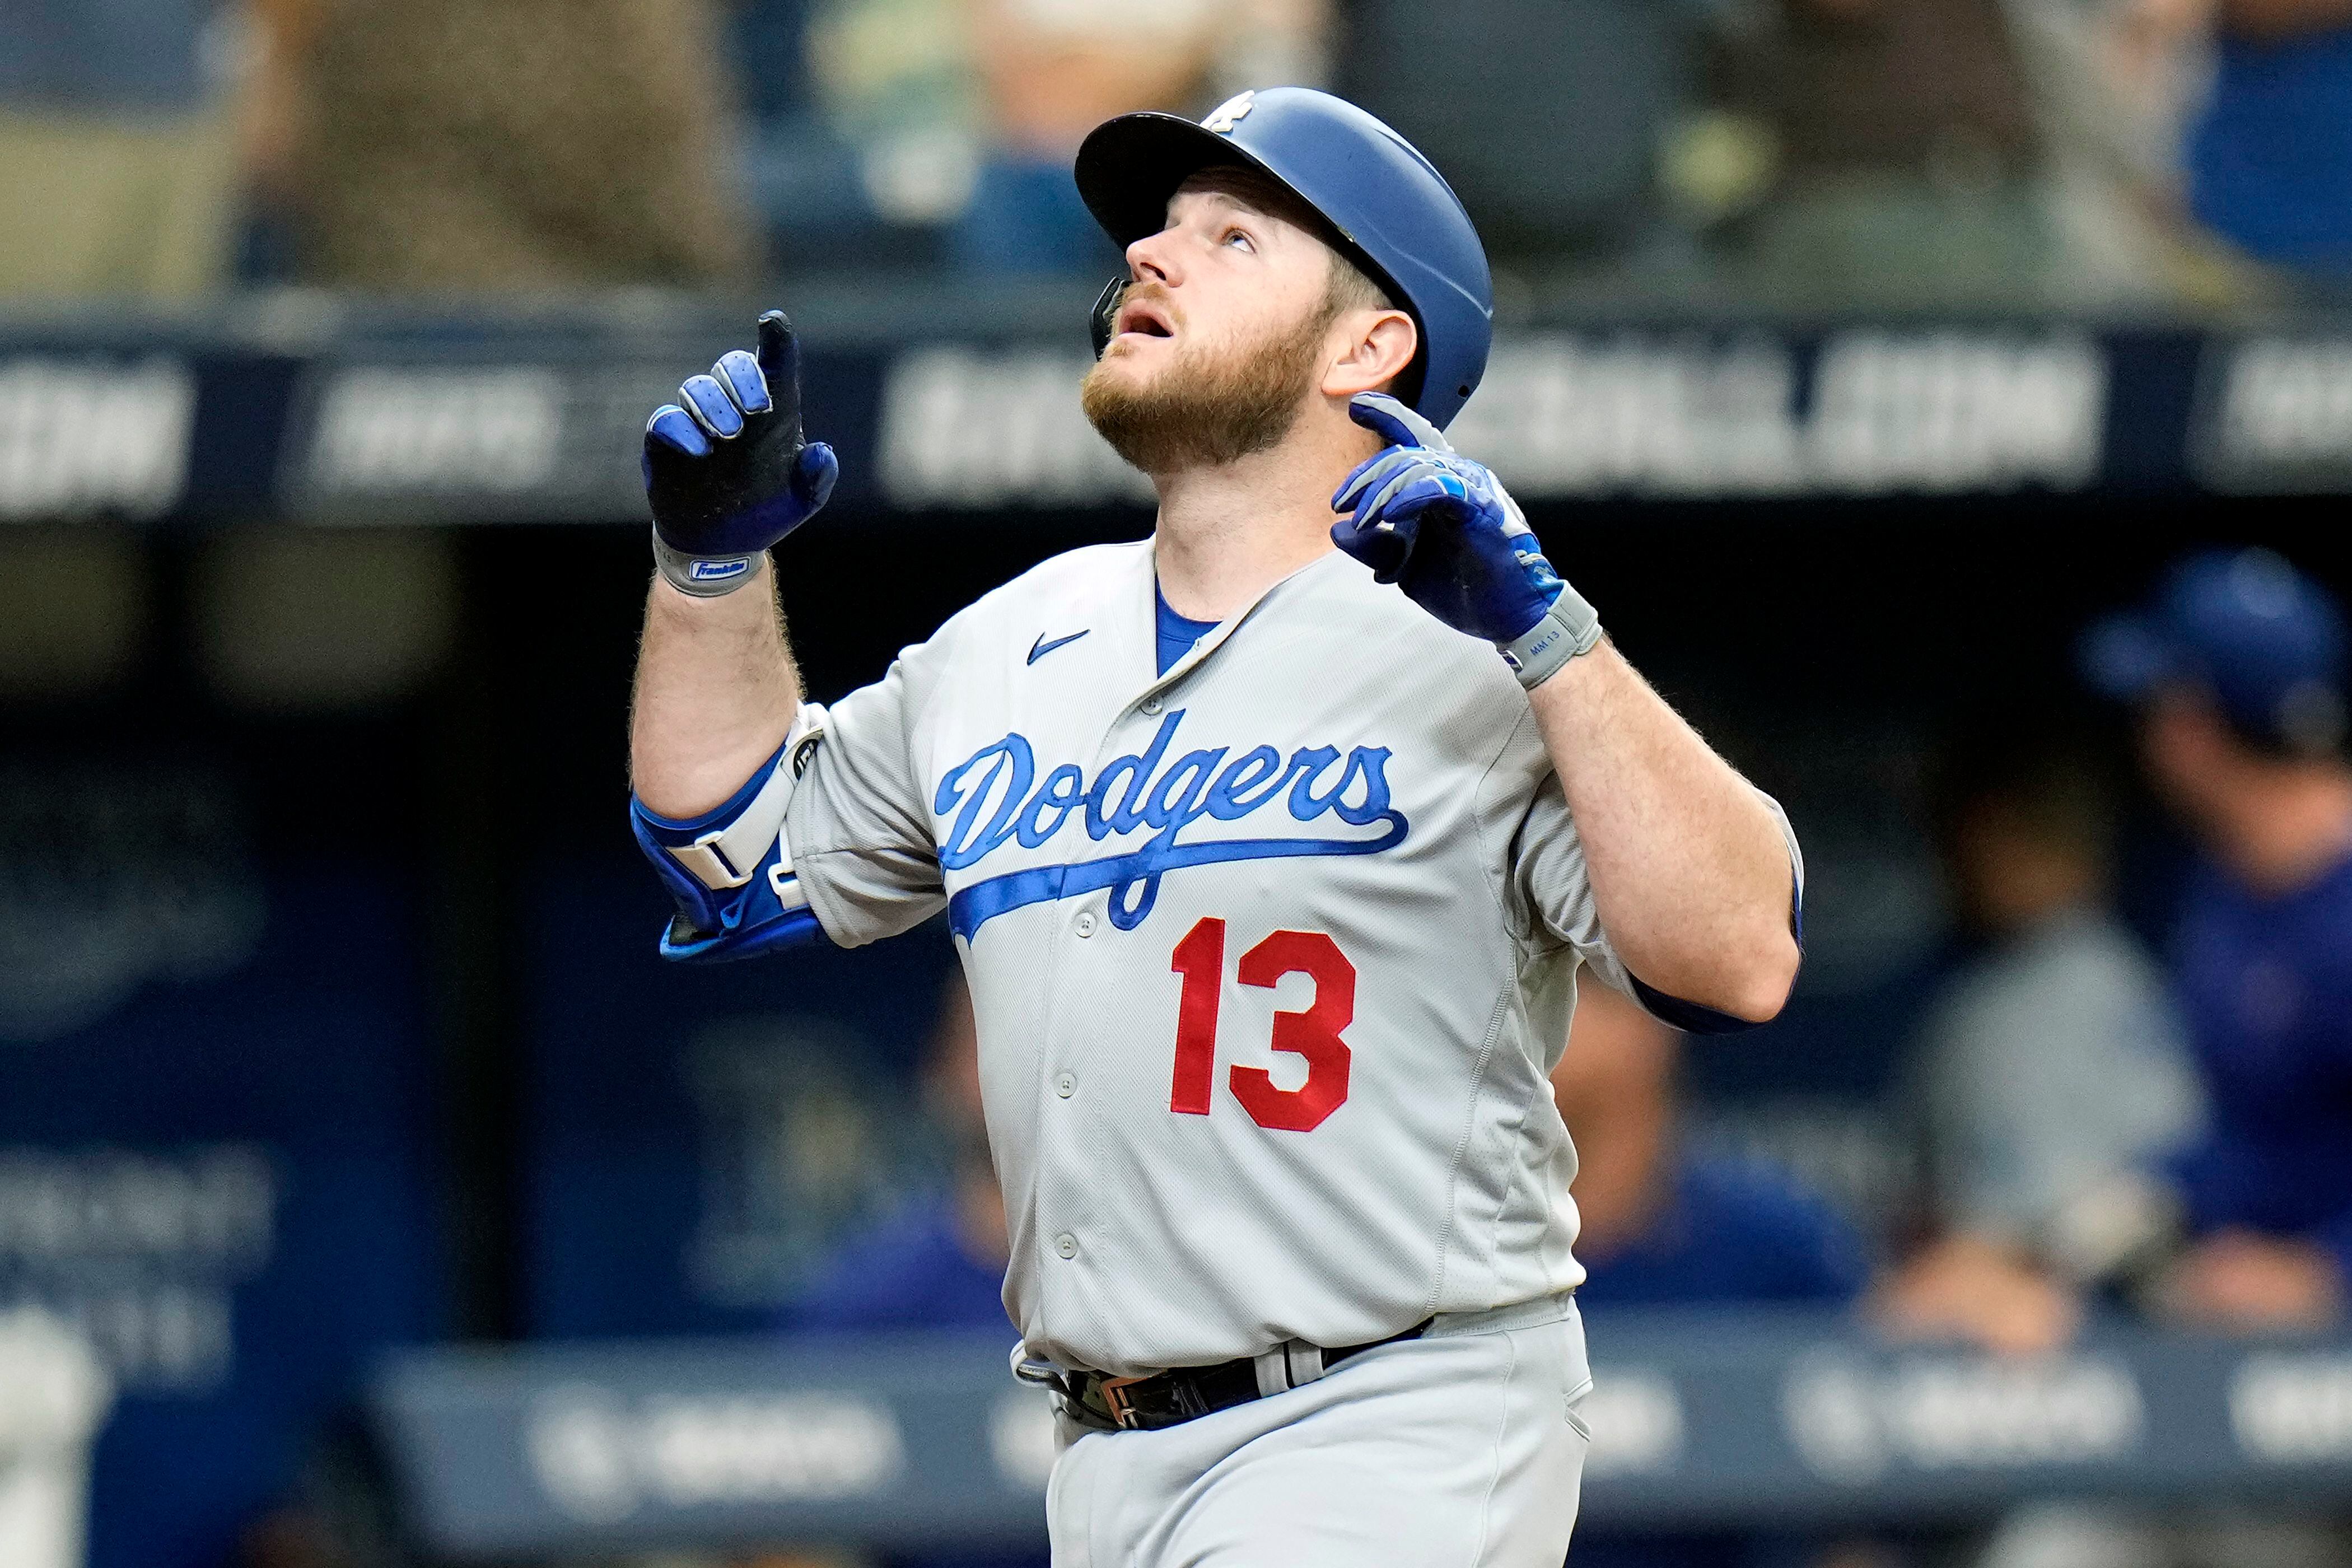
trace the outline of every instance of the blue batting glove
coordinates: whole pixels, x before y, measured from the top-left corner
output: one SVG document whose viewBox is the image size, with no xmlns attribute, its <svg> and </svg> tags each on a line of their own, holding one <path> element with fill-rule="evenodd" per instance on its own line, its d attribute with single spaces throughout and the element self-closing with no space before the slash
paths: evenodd
<svg viewBox="0 0 2352 1568">
<path fill-rule="evenodd" d="M 758 557 L 824 506 L 838 476 L 838 460 L 828 444 L 805 442 L 802 419 L 797 340 L 784 313 L 772 310 L 758 319 L 758 356 L 738 350 L 722 356 L 708 375 L 693 376 L 680 387 L 679 401 L 657 408 L 646 425 L 642 469 L 654 520 L 656 560 L 665 577 L 688 595 L 716 597 L 749 581 Z"/>
<path fill-rule="evenodd" d="M 1495 643 L 1525 687 L 1531 688 L 1600 639 L 1599 621 L 1591 605 L 1556 574 L 1515 501 L 1487 468 L 1455 452 L 1436 427 L 1397 399 L 1383 394 L 1361 394 L 1350 400 L 1349 417 L 1390 444 L 1352 471 L 1332 499 L 1333 510 L 1348 514 L 1331 527 L 1333 542 L 1449 626 Z"/>
</svg>

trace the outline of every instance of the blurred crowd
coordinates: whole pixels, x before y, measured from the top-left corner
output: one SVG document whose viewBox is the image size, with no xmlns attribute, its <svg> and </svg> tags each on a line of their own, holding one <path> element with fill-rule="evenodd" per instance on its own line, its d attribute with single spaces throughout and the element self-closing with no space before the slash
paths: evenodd
<svg viewBox="0 0 2352 1568">
<path fill-rule="evenodd" d="M 233 287 L 300 285 L 434 299 L 659 287 L 726 290 L 828 273 L 931 270 L 973 280 L 1103 276 L 1118 264 L 1068 177 L 1077 140 L 1107 115 L 1146 106 L 1196 115 L 1245 86 L 1315 82 L 1353 96 L 1421 144 L 1460 190 L 1495 252 L 1506 302 L 1541 291 L 1803 309 L 2114 309 L 2352 301 L 2352 0 L 48 0 L 0 13 L 0 300 L 196 299 Z M 2130 734 L 2127 749 L 2006 710 L 1952 730 L 1927 794 L 1933 837 L 1960 927 L 1882 1109 L 1910 1159 L 1893 1205 L 1861 1210 L 1799 1173 L 1726 1149 L 1685 1088 L 1703 1052 L 1618 996 L 1588 986 L 1553 1082 L 1578 1149 L 1587 1316 L 1598 1339 L 1614 1310 L 1678 1304 L 1800 1303 L 1847 1311 L 1882 1333 L 2032 1357 L 2129 1321 L 2240 1335 L 2344 1330 L 2352 1317 L 2352 776 L 2343 609 L 2279 556 L 2236 550 L 2181 561 L 2144 606 L 2085 632 L 2079 675 Z M 1001 1329 L 1005 1220 L 980 1125 L 969 1003 L 950 987 L 920 1079 L 944 1179 L 810 1269 L 777 1326 L 790 1333 L 954 1325 Z M 1987 1567 L 2352 1562 L 2340 1535 L 2078 1511 L 2014 1518 L 1971 1546 Z M 1575 1560 L 1591 1567 L 1885 1562 L 1885 1542 L 1587 1534 Z M 311 646 L 243 651 L 268 621 L 229 606 L 200 617 L 208 663 L 289 704 L 354 647 L 347 626 L 320 621 Z M 382 535 L 351 570 L 378 598 L 417 578 L 417 604 L 455 600 L 437 541 Z M 2187 847 L 2154 912 L 2127 907 L 2147 847 L 2122 841 L 2136 801 L 2154 802 Z M 0 680 L 40 601 L 98 575 L 63 553 L 0 605 Z M 309 540 L 237 542 L 316 584 Z M 261 1531 L 253 1561 L 320 1562 Z M 432 641 L 440 620 L 408 614 L 404 647 Z"/>
<path fill-rule="evenodd" d="M 1076 141 L 1109 113 L 1149 107 L 1197 114 L 1239 88 L 1292 82 L 1334 87 L 1391 120 L 1449 174 L 1504 267 L 1527 284 L 1866 306 L 2195 304 L 2342 295 L 2352 274 L 2352 6 L 2344 0 L 1462 0 L 1441 10 L 1390 0 L 56 0 L 0 11 L 0 295 L 188 294 L 281 281 L 425 295 L 639 286 L 712 287 L 875 266 L 988 275 L 1097 273 L 1116 264 L 1067 177 Z"/>
<path fill-rule="evenodd" d="M 1787 1168 L 1728 1152 L 1696 1131 L 1681 1088 L 1682 1037 L 1626 998 L 1587 980 L 1551 1082 L 1579 1152 L 1580 1302 L 1596 1342 L 1619 1310 L 1661 1307 L 1797 1305 L 1840 1310 L 1896 1339 L 1962 1343 L 2001 1357 L 2058 1352 L 2112 1319 L 2237 1335 L 2339 1330 L 2352 1313 L 2352 754 L 2347 753 L 2347 626 L 2332 596 L 2268 550 L 2203 552 L 2178 563 L 2148 605 L 2091 627 L 2081 641 L 2082 679 L 2127 721 L 2143 781 L 2194 846 L 2159 955 L 2117 914 L 2114 896 L 2120 785 L 2079 732 L 2008 721 L 1960 728 L 1931 792 L 1937 844 L 1964 935 L 1889 1091 L 1916 1157 L 1909 1199 L 1881 1234 Z M 960 979 L 951 982 L 926 1058 L 925 1099 L 953 1172 L 937 1191 L 849 1241 L 782 1319 L 792 1333 L 1001 1325 L 1006 1224 L 980 1119 L 975 1037 Z M 2061 1508 L 2028 1510 L 1982 1535 L 1961 1559 L 1987 1568 L 2179 1568 L 2341 1563 L 2352 1541 L 2334 1526 Z M 1819 1541 L 1741 1531 L 1674 1536 L 1581 1530 L 1570 1561 L 1588 1568 L 1753 1568 L 1912 1562 L 1886 1542 Z"/>
</svg>

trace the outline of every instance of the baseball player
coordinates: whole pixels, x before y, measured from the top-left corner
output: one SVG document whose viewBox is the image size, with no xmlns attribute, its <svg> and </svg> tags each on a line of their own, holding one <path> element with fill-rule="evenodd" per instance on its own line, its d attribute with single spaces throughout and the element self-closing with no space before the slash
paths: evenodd
<svg viewBox="0 0 2352 1568">
<path fill-rule="evenodd" d="M 662 951 L 683 959 L 747 956 L 793 942 L 869 943 L 944 911 L 974 998 L 986 1123 L 1009 1216 L 1016 1371 L 1055 1390 L 1065 1442 L 1047 1500 L 1057 1565 L 1558 1564 L 1571 1528 L 1586 1439 L 1570 1147 L 1547 1084 L 1584 973 L 1684 1027 L 1721 1028 L 1772 1016 L 1795 974 L 1801 868 L 1786 819 L 1685 725 L 1603 638 L 1593 607 L 1558 577 L 1497 479 L 1440 434 L 1481 378 L 1490 342 L 1490 277 L 1477 235 L 1443 178 L 1386 125 L 1334 97 L 1288 87 L 1242 94 L 1202 121 L 1130 113 L 1098 127 L 1077 154 L 1077 186 L 1129 262 L 1098 307 L 1086 412 L 1160 499 L 1152 538 L 1065 553 L 979 599 L 869 685 L 826 707 L 804 699 L 780 625 L 767 551 L 823 505 L 838 468 L 830 448 L 803 439 L 793 332 L 779 314 L 650 419 L 645 453 L 656 553 L 632 720 L 635 831 L 679 904 Z M 921 563 L 877 554 L 868 593 Z"/>
</svg>

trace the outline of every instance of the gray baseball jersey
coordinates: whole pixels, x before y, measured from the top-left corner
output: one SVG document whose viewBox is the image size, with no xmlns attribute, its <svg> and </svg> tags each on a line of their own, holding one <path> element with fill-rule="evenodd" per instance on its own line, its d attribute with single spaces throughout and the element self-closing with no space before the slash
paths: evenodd
<svg viewBox="0 0 2352 1568">
<path fill-rule="evenodd" d="M 986 1121 L 1011 1222 L 1007 1307 L 1033 1354 L 1119 1375 L 1253 1355 L 1290 1338 L 1334 1347 L 1382 1339 L 1437 1312 L 1480 1310 L 1549 1295 L 1578 1284 L 1572 1151 L 1546 1080 L 1565 1039 L 1580 968 L 1633 988 L 1598 917 L 1577 832 L 1525 695 L 1490 646 L 1450 629 L 1336 551 L 1296 573 L 1156 675 L 1154 555 L 1150 542 L 1083 549 L 1048 562 L 965 609 L 873 685 L 802 716 L 772 891 L 810 910 L 833 942 L 859 946 L 946 911 L 974 998 Z"/>
</svg>

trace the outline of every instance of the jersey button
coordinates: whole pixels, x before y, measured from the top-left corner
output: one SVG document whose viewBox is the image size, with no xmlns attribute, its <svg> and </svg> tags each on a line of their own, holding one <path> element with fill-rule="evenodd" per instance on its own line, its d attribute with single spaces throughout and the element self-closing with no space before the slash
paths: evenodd
<svg viewBox="0 0 2352 1568">
<path fill-rule="evenodd" d="M 1055 1244 L 1055 1250 L 1058 1256 L 1066 1260 L 1074 1258 L 1077 1251 L 1077 1243 L 1074 1236 L 1066 1233 L 1057 1237 Z"/>
<path fill-rule="evenodd" d="M 1082 911 L 1078 913 L 1074 921 L 1074 928 L 1076 935 L 1081 938 L 1090 937 L 1096 928 L 1096 918 L 1092 911 Z"/>
<path fill-rule="evenodd" d="M 1076 1080 L 1073 1074 L 1064 1071 L 1056 1078 L 1055 1087 L 1058 1096 L 1065 1099 L 1072 1098 L 1076 1089 Z"/>
<path fill-rule="evenodd" d="M 1156 716 L 1162 711 L 1163 705 L 1162 699 L 1157 695 L 1144 699 L 1139 705 L 1139 711 L 1148 716 Z"/>
</svg>

